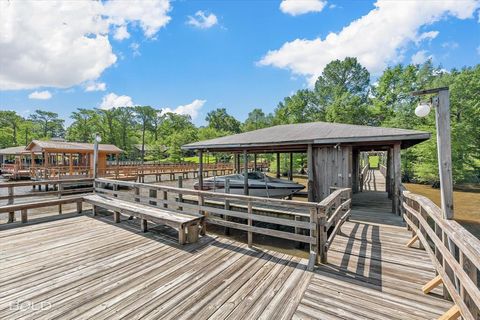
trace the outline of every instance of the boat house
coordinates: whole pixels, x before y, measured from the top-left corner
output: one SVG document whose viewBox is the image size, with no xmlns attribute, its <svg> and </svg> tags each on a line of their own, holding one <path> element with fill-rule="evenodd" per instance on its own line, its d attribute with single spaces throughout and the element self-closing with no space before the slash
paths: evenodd
<svg viewBox="0 0 480 320">
<path fill-rule="evenodd" d="M 412 130 L 321 122 L 281 125 L 184 145 L 182 149 L 198 151 L 201 160 L 203 152 L 228 152 L 236 154 L 236 162 L 238 167 L 240 155 L 243 154 L 244 163 L 248 163 L 248 154 L 254 154 L 277 153 L 277 176 L 279 176 L 280 160 L 280 153 L 289 153 L 292 160 L 292 153 L 306 153 L 308 178 L 308 201 L 319 202 L 330 194 L 330 187 L 350 187 L 354 193 L 358 192 L 360 185 L 359 181 L 361 173 L 360 154 L 369 151 L 381 151 L 387 153 L 386 188 L 393 195 L 393 209 L 398 213 L 398 196 L 401 183 L 400 158 L 400 151 L 430 138 L 430 133 Z M 292 163 L 290 159 L 290 172 L 292 172 Z"/>
<path fill-rule="evenodd" d="M 94 144 L 86 143 L 59 141 L 55 140 L 47 141 L 33 140 L 25 149 L 25 153 L 29 154 L 33 161 L 30 170 L 32 179 L 59 178 L 63 176 L 67 176 L 71 177 L 78 176 L 89 176 L 93 169 Z M 107 167 L 107 159 L 109 156 L 117 159 L 123 151 L 114 145 L 108 144 L 99 144 L 98 155 L 98 168 L 99 172 L 105 171 Z M 42 161 L 40 166 L 36 166 L 35 158 L 37 154 L 41 154 Z"/>
</svg>

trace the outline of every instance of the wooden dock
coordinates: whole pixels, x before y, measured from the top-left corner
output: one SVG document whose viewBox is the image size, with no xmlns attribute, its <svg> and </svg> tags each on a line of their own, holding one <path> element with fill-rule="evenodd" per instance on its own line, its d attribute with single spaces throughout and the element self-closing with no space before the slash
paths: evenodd
<svg viewBox="0 0 480 320">
<path fill-rule="evenodd" d="M 0 229 L 0 319 L 28 318 L 33 319 L 104 319 L 108 318 L 187 319 L 435 319 L 451 307 L 452 303 L 441 298 L 441 292 L 438 288 L 428 295 L 423 294 L 421 287 L 435 276 L 434 268 L 426 252 L 415 247 L 409 249 L 405 245 L 411 237 L 400 217 L 391 213 L 391 203 L 384 192 L 364 192 L 354 196 L 352 215 L 350 221 L 345 222 L 329 250 L 328 263 L 315 268 L 313 272 L 307 271 L 308 260 L 268 250 L 247 248 L 247 244 L 211 235 L 201 238 L 200 243 L 178 246 L 175 232 L 170 236 L 168 231 L 141 233 L 134 220 L 114 225 L 110 217 L 90 217 L 82 215 L 72 218 L 37 224 L 26 224 L 20 227 Z M 371 201 L 376 201 L 377 205 L 370 208 Z"/>
</svg>

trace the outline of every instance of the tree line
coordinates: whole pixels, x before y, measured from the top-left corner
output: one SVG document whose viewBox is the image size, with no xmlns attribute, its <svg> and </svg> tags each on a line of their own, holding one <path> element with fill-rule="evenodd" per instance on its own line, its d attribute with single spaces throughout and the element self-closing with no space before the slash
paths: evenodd
<svg viewBox="0 0 480 320">
<path fill-rule="evenodd" d="M 243 123 L 238 121 L 223 108 L 210 111 L 206 117 L 206 126 L 195 127 L 190 116 L 164 112 L 149 106 L 138 106 L 114 108 L 108 110 L 79 108 L 71 114 L 72 123 L 67 129 L 56 113 L 38 110 L 25 119 L 13 111 L 0 111 L 0 147 L 24 145 L 34 139 L 47 139 L 53 137 L 65 137 L 68 141 L 92 142 L 94 132 L 100 132 L 104 142 L 114 144 L 126 151 L 125 157 L 133 156 L 133 146 L 137 144 L 148 145 L 150 150 L 155 150 L 151 160 L 159 158 L 163 151 L 168 147 L 168 161 L 179 162 L 187 155 L 181 149 L 182 144 L 283 124 L 319 121 L 415 129 L 432 132 L 432 139 L 407 150 L 402 155 L 404 181 L 414 181 L 435 183 L 438 179 L 434 112 L 424 119 L 413 115 L 420 98 L 411 96 L 412 91 L 437 87 L 450 86 L 452 138 L 453 175 L 456 183 L 480 181 L 480 65 L 447 71 L 434 65 L 429 61 L 419 65 L 398 65 L 386 68 L 371 84 L 371 74 L 354 58 L 333 61 L 327 65 L 312 89 L 302 89 L 283 99 L 271 113 L 266 113 L 260 108 L 254 108 Z"/>
</svg>

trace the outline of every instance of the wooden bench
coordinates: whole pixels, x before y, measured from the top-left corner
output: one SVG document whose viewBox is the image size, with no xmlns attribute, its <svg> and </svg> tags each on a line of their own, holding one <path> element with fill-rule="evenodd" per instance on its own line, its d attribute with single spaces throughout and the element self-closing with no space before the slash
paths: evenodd
<svg viewBox="0 0 480 320">
<path fill-rule="evenodd" d="M 117 198 L 95 194 L 82 197 L 84 201 L 93 205 L 93 214 L 96 215 L 96 207 L 101 207 L 110 210 L 114 212 L 114 222 L 120 223 L 120 214 L 130 215 L 139 218 L 142 232 L 147 232 L 147 220 L 155 223 L 169 226 L 178 230 L 178 238 L 180 244 L 185 244 L 186 242 L 193 243 L 197 241 L 203 218 L 180 213 L 145 205 L 126 201 Z"/>
</svg>

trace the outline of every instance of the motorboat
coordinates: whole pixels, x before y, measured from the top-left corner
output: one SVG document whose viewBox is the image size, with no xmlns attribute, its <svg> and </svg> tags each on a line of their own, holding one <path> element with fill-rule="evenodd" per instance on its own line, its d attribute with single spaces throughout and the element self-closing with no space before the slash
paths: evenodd
<svg viewBox="0 0 480 320">
<path fill-rule="evenodd" d="M 248 181 L 249 195 L 254 196 L 274 198 L 283 198 L 292 195 L 306 187 L 301 184 L 288 180 L 279 179 L 270 177 L 261 172 L 249 172 L 247 177 Z M 230 193 L 235 194 L 244 194 L 244 173 L 241 174 L 237 174 L 221 176 L 217 176 L 204 179 L 203 184 L 203 190 L 225 193 L 226 181 L 228 178 Z M 198 181 L 194 186 L 195 190 L 200 190 Z"/>
</svg>

